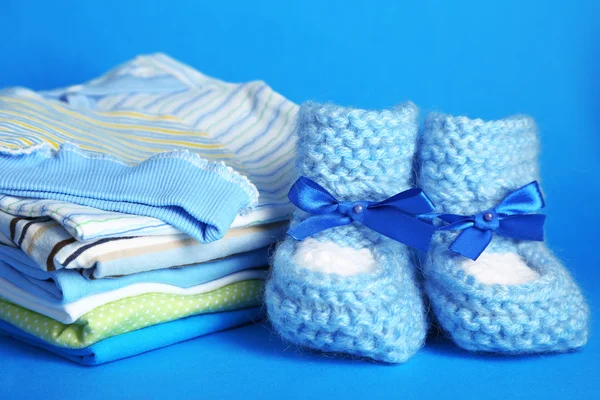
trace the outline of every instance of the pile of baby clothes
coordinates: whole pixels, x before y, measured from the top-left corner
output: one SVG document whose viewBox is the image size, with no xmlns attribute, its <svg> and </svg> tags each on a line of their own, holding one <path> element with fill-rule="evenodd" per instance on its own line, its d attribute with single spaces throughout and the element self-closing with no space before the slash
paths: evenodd
<svg viewBox="0 0 600 400">
<path fill-rule="evenodd" d="M 298 107 L 259 81 L 235 85 L 210 78 L 162 54 L 139 57 L 86 84 L 45 92 L 16 88 L 0 91 L 0 332 L 84 364 L 101 364 L 250 322 L 259 318 L 269 247 L 284 235 L 290 207 L 286 196 L 294 177 L 294 130 Z"/>
</svg>

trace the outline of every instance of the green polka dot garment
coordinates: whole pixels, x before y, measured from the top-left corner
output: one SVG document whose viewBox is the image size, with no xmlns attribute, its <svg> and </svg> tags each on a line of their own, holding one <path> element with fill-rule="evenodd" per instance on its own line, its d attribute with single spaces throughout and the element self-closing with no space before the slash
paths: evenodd
<svg viewBox="0 0 600 400">
<path fill-rule="evenodd" d="M 179 295 L 154 293 L 131 297 L 101 306 L 88 313 L 72 324 L 66 325 L 50 318 L 0 299 L 0 319 L 54 346 L 73 349 L 85 348 L 104 339 L 151 326 L 195 315 L 234 310 L 257 306 L 262 301 L 264 280 L 247 280 L 231 284 L 211 292 L 197 295 Z"/>
</svg>

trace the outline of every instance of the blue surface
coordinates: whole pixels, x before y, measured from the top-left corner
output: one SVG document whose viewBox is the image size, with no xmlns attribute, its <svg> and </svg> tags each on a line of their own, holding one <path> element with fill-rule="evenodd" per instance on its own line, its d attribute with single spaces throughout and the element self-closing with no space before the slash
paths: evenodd
<svg viewBox="0 0 600 400">
<path fill-rule="evenodd" d="M 0 339 L 0 398 L 65 398 L 74 393 L 88 400 L 120 397 L 151 398 L 177 395 L 181 398 L 248 397 L 305 398 L 309 395 L 327 398 L 472 398 L 600 398 L 598 322 L 600 295 L 600 254 L 595 239 L 600 219 L 596 200 L 600 194 L 600 23 L 600 3 L 593 0 L 529 2 L 511 0 L 485 6 L 481 1 L 444 2 L 426 1 L 332 1 L 308 0 L 293 3 L 274 0 L 245 2 L 182 2 L 151 1 L 55 2 L 4 0 L 0 6 L 0 86 L 21 85 L 40 90 L 87 80 L 139 53 L 162 51 L 208 74 L 234 82 L 260 78 L 295 102 L 311 99 L 364 107 L 383 107 L 411 98 L 424 112 L 435 110 L 474 117 L 498 118 L 515 113 L 528 113 L 536 119 L 542 133 L 542 182 L 548 206 L 547 236 L 550 247 L 563 259 L 582 286 L 592 308 L 592 335 L 584 350 L 575 354 L 520 357 L 479 356 L 460 351 L 446 340 L 433 340 L 406 365 L 392 367 L 357 361 L 333 359 L 288 347 L 262 325 L 217 334 L 97 368 L 84 368 L 37 349 L 6 339 Z"/>
</svg>

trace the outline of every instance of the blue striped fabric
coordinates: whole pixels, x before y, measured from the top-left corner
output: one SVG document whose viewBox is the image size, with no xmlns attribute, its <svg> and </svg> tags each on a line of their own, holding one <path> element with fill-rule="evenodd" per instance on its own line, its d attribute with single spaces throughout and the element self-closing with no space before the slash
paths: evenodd
<svg viewBox="0 0 600 400">
<path fill-rule="evenodd" d="M 113 111 L 136 110 L 155 115 L 171 115 L 192 128 L 206 133 L 223 144 L 235 154 L 235 158 L 243 167 L 249 178 L 258 188 L 260 195 L 259 208 L 288 204 L 287 193 L 294 176 L 295 126 L 298 106 L 274 91 L 262 81 L 255 81 L 242 84 L 231 84 L 207 76 L 162 54 L 140 56 L 90 83 L 44 93 L 46 96 L 67 101 L 83 97 L 88 99 L 87 106 L 99 111 Z"/>
<path fill-rule="evenodd" d="M 220 160 L 247 177 L 259 192 L 259 203 L 237 217 L 231 226 L 235 228 L 266 223 L 286 219 L 290 210 L 287 194 L 289 187 L 295 178 L 294 163 L 296 114 L 298 107 L 260 81 L 237 84 L 227 83 L 207 76 L 162 54 L 140 56 L 85 84 L 46 92 L 36 93 L 22 89 L 4 91 L 0 103 L 0 133 L 9 132 L 2 139 L 0 145 L 16 148 L 35 145 L 44 142 L 56 147 L 63 142 L 76 142 L 82 149 L 109 154 L 128 164 L 136 164 L 155 153 L 167 150 L 188 149 L 209 160 Z M 98 209 L 74 203 L 67 199 L 35 199 L 4 193 L 0 198 L 0 210 L 18 216 L 49 216 L 59 222 L 79 241 L 109 237 L 179 234 L 176 228 L 156 218 Z M 99 133 L 95 124 L 84 121 L 87 116 L 103 121 L 103 112 L 111 116 L 104 122 L 122 124 L 144 123 L 158 129 L 178 129 L 175 144 L 173 133 L 166 138 L 160 131 L 148 133 L 132 141 L 123 139 L 126 132 L 118 126 Z M 63 123 L 44 119 L 45 112 L 57 110 L 77 110 L 84 119 L 77 130 Z M 34 133 L 37 129 L 46 132 L 45 139 Z M 181 132 L 183 126 L 189 132 Z"/>
</svg>

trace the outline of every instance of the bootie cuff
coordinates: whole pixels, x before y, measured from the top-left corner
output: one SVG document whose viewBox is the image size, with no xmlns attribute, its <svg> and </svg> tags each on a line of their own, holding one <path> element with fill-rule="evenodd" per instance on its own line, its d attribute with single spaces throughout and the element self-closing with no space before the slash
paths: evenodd
<svg viewBox="0 0 600 400">
<path fill-rule="evenodd" d="M 418 131 L 418 112 L 415 104 L 407 103 L 395 108 L 381 111 L 372 111 L 356 109 L 328 104 L 307 103 L 301 106 L 299 114 L 297 153 L 297 163 L 298 173 L 315 181 L 324 187 L 339 200 L 351 200 L 356 199 L 374 201 L 379 201 L 410 187 L 413 179 L 412 166 Z"/>
<path fill-rule="evenodd" d="M 539 144 L 534 121 L 530 117 L 519 116 L 488 122 L 478 119 L 472 120 L 462 116 L 456 117 L 440 114 L 430 114 L 425 122 L 422 141 L 421 158 L 422 167 L 419 182 L 421 187 L 438 207 L 439 212 L 458 214 L 474 214 L 495 206 L 511 191 L 535 180 L 539 180 L 538 154 Z"/>
</svg>

